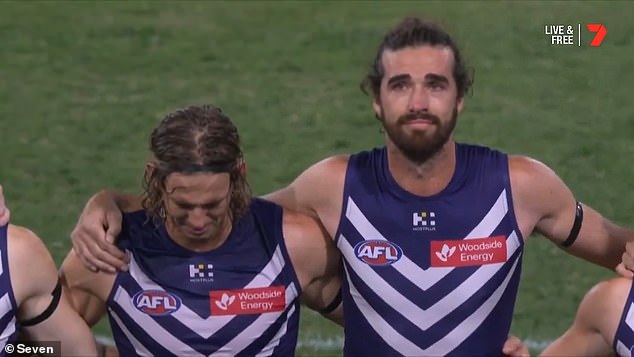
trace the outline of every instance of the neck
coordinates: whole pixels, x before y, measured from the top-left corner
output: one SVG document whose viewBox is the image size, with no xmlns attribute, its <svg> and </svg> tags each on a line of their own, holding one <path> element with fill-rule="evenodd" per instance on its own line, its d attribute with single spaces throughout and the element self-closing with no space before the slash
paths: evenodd
<svg viewBox="0 0 634 357">
<path fill-rule="evenodd" d="M 455 147 L 455 142 L 449 139 L 448 142 L 433 156 L 423 162 L 415 162 L 407 158 L 392 142 L 388 142 L 387 147 L 388 165 L 390 173 L 399 186 L 411 193 L 420 196 L 430 196 L 441 192 L 449 183 L 455 171 L 456 162 Z"/>
<path fill-rule="evenodd" d="M 191 239 L 193 238 L 188 237 L 174 227 L 174 224 L 168 220 L 166 224 L 166 229 L 171 239 L 179 245 L 189 250 L 196 252 L 207 252 L 218 248 L 226 241 L 231 231 L 232 227 L 231 219 L 227 218 L 221 229 L 219 229 L 215 235 L 209 238 Z"/>
</svg>

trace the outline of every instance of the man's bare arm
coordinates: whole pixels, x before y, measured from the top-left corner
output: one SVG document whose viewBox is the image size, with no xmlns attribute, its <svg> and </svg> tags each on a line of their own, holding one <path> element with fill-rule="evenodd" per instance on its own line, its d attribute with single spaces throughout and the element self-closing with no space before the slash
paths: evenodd
<svg viewBox="0 0 634 357">
<path fill-rule="evenodd" d="M 305 215 L 285 210 L 284 217 L 284 235 L 287 248 L 296 273 L 302 287 L 302 303 L 310 308 L 323 314 L 328 318 L 339 324 L 343 324 L 343 311 L 341 307 L 341 258 L 339 252 L 325 230 L 315 218 Z"/>
<path fill-rule="evenodd" d="M 634 239 L 634 231 L 617 225 L 612 222 L 587 205 L 582 204 L 583 217 L 577 218 L 577 202 L 572 192 L 556 173 L 545 165 L 535 160 L 526 157 L 516 156 L 510 159 L 511 176 L 514 205 L 520 227 L 532 231 L 538 232 L 562 247 L 569 253 L 610 269 L 614 269 L 619 264 L 627 242 Z M 581 224 L 575 240 L 567 247 L 563 247 L 570 236 L 574 234 L 575 219 Z"/>
<path fill-rule="evenodd" d="M 97 353 L 94 338 L 89 328 L 72 307 L 67 295 L 62 291 L 56 290 L 58 276 L 54 261 L 39 238 L 29 230 L 20 227 L 10 226 L 9 231 L 8 249 L 9 255 L 9 269 L 14 291 L 19 308 L 18 319 L 23 322 L 31 320 L 31 324 L 25 323 L 23 329 L 29 339 L 40 341 L 61 341 L 61 355 L 68 356 L 93 356 Z M 52 309 L 51 313 L 44 312 Z"/>
</svg>

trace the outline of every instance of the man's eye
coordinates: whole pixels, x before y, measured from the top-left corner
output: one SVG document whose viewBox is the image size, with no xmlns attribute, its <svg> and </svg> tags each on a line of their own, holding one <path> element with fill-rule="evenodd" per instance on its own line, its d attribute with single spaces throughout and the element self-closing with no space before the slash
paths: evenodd
<svg viewBox="0 0 634 357">
<path fill-rule="evenodd" d="M 399 83 L 395 83 L 391 86 L 392 90 L 397 90 L 397 91 L 401 90 L 406 89 L 407 86 L 406 83 L 402 82 L 397 82 Z"/>
</svg>

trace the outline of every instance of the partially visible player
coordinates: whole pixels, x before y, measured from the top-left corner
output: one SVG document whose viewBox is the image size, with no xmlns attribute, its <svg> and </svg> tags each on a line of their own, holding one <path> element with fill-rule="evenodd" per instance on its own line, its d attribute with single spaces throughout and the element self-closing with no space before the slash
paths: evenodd
<svg viewBox="0 0 634 357">
<path fill-rule="evenodd" d="M 18 338 L 34 341 L 61 341 L 61 356 L 93 356 L 97 354 L 94 338 L 89 328 L 72 307 L 63 292 L 57 274 L 55 263 L 42 242 L 35 234 L 26 228 L 10 224 L 0 225 L 0 332 L 0 355 L 4 355 L 5 347 L 16 342 Z M 4 206 L 0 191 L 0 210 Z"/>
<path fill-rule="evenodd" d="M 542 352 L 542 356 L 551 356 L 555 357 L 564 356 L 609 356 L 614 354 L 624 357 L 630 357 L 634 348 L 634 285 L 631 279 L 616 277 L 601 282 L 594 286 L 585 296 L 580 304 L 575 318 L 569 329 Z"/>
</svg>

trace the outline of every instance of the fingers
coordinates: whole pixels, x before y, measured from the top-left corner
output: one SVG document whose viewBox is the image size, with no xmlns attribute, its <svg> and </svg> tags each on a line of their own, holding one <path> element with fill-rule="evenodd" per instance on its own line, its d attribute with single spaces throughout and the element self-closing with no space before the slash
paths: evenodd
<svg viewBox="0 0 634 357">
<path fill-rule="evenodd" d="M 104 268 L 100 268 L 112 273 L 118 270 L 123 271 L 127 271 L 128 267 L 127 265 L 128 259 L 127 255 L 114 244 L 99 242 L 101 244 L 96 244 L 92 246 L 91 251 L 92 255 L 96 258 L 95 264 L 99 267 L 107 266 Z"/>
<path fill-rule="evenodd" d="M 622 263 L 617 266 L 617 272 L 621 275 L 625 277 L 632 277 L 631 271 L 634 271 L 634 241 L 626 242 L 625 251 L 622 256 Z M 631 272 L 627 272 L 628 269 Z"/>
<path fill-rule="evenodd" d="M 503 355 L 513 357 L 526 357 L 531 356 L 527 346 L 522 343 L 520 339 L 514 336 L 509 336 L 505 342 L 503 349 Z"/>
<path fill-rule="evenodd" d="M 101 231 L 96 232 L 86 227 L 82 226 L 78 223 L 79 226 L 74 229 L 71 235 L 73 244 L 73 248 L 81 260 L 87 268 L 93 271 L 104 271 L 113 273 L 119 270 L 127 271 L 127 255 L 113 244 L 106 241 L 106 235 L 102 227 Z"/>
<path fill-rule="evenodd" d="M 104 271 L 113 273 L 119 270 L 127 270 L 127 258 L 126 254 L 115 246 L 114 242 L 119 234 L 122 221 L 122 216 L 120 211 L 115 207 L 109 211 L 103 209 L 98 205 L 91 206 L 90 202 L 84 210 L 71 234 L 73 248 L 81 260 L 87 268 L 93 271 Z"/>
<path fill-rule="evenodd" d="M 105 234 L 105 238 L 106 242 L 113 244 L 120 233 L 122 224 L 122 216 L 121 212 L 117 210 L 118 211 L 112 212 L 107 212 L 106 215 L 107 228 Z"/>
<path fill-rule="evenodd" d="M 634 272 L 625 267 L 624 263 L 620 263 L 615 269 L 616 272 L 621 276 L 625 278 L 629 278 L 630 279 L 634 278 Z"/>
</svg>

